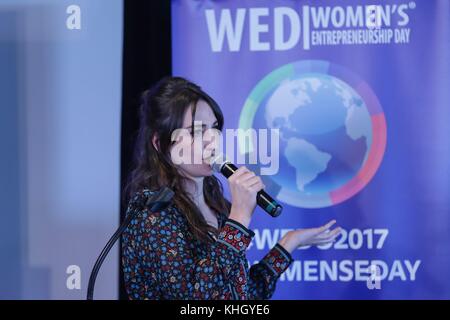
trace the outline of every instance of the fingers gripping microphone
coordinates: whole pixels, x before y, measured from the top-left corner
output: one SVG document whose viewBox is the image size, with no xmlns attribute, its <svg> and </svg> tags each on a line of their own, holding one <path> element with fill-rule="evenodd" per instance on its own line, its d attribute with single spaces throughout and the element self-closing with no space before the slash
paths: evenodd
<svg viewBox="0 0 450 320">
<path fill-rule="evenodd" d="M 257 204 L 270 215 L 273 217 L 276 217 L 280 215 L 283 209 L 281 205 L 264 191 L 265 190 L 260 190 L 257 194 Z M 225 158 L 223 154 L 219 154 L 219 155 L 215 157 L 211 162 L 211 166 L 214 171 L 220 173 L 228 178 L 238 169 L 235 165 Z"/>
</svg>

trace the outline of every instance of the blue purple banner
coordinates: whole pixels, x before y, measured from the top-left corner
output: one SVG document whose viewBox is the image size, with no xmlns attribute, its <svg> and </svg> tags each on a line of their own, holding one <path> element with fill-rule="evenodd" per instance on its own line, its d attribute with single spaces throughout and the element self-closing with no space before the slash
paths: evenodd
<svg viewBox="0 0 450 320">
<path fill-rule="evenodd" d="M 274 219 L 260 209 L 255 212 L 251 227 L 256 233 L 246 257 L 253 265 L 289 230 L 321 225 L 334 218 L 344 231 L 335 243 L 319 247 L 301 247 L 293 253 L 294 261 L 278 282 L 274 299 L 450 299 L 450 67 L 450 0 L 379 1 L 319 1 L 202 1 L 174 0 L 172 4 L 173 74 L 185 77 L 197 83 L 219 103 L 225 115 L 225 128 L 236 129 L 277 130 L 279 149 L 271 151 L 272 143 L 263 151 L 277 158 L 275 173 L 263 175 L 266 190 L 284 206 L 282 215 Z M 261 155 L 261 146 L 245 140 L 240 134 L 236 139 L 240 153 Z M 248 165 L 257 171 L 270 165 L 258 158 L 258 165 Z"/>
</svg>

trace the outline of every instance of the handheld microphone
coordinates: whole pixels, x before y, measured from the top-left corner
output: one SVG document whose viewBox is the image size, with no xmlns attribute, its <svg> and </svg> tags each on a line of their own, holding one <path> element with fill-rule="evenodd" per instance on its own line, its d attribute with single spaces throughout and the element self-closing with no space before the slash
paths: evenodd
<svg viewBox="0 0 450 320">
<path fill-rule="evenodd" d="M 280 215 L 282 211 L 283 207 L 263 190 L 260 190 L 257 194 L 257 204 L 272 217 L 276 217 Z M 222 174 L 228 179 L 238 168 L 230 161 L 226 159 L 222 153 L 213 158 L 210 164 L 213 170 L 214 171 Z"/>
</svg>

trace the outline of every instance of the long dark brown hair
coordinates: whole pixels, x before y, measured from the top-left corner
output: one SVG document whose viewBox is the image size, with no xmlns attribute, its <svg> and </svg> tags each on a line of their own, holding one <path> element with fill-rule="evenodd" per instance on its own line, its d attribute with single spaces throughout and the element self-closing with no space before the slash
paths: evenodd
<svg viewBox="0 0 450 320">
<path fill-rule="evenodd" d="M 208 230 L 217 236 L 217 229 L 207 224 L 199 209 L 191 199 L 183 187 L 184 178 L 173 163 L 170 156 L 170 148 L 172 144 L 171 137 L 174 130 L 182 127 L 185 112 L 192 104 L 192 123 L 195 116 L 197 102 L 202 99 L 210 106 L 218 122 L 217 129 L 222 130 L 224 121 L 222 113 L 217 103 L 197 85 L 181 77 L 165 77 L 152 87 L 142 93 L 139 114 L 140 124 L 135 144 L 133 169 L 129 175 L 124 191 L 126 201 L 132 198 L 135 193 L 145 189 L 156 190 L 164 186 L 170 187 L 175 193 L 173 201 L 177 208 L 185 215 L 189 226 L 195 238 L 206 243 L 212 240 L 208 235 Z M 208 176 L 204 178 L 203 189 L 206 204 L 215 211 L 229 214 L 230 204 L 224 197 L 221 182 L 214 176 Z M 157 150 L 151 140 L 155 134 L 159 137 L 159 145 Z"/>
</svg>

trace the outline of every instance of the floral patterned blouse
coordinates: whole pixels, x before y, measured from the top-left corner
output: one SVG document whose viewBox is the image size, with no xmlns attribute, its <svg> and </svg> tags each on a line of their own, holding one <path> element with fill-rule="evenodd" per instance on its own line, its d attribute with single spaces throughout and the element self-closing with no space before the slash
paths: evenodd
<svg viewBox="0 0 450 320">
<path fill-rule="evenodd" d="M 291 255 L 278 243 L 256 264 L 250 267 L 245 252 L 255 233 L 238 222 L 228 218 L 223 214 L 218 215 L 219 235 L 212 244 L 205 244 L 195 239 L 189 229 L 185 216 L 173 205 L 162 211 L 151 213 L 146 209 L 140 208 L 135 203 L 142 203 L 142 197 L 147 197 L 152 193 L 147 188 L 134 195 L 128 206 L 127 214 L 137 213 L 122 236 L 122 258 L 125 286 L 130 299 L 218 299 L 225 300 L 270 299 L 274 292 L 276 283 L 280 275 L 288 268 L 292 261 Z"/>
</svg>

